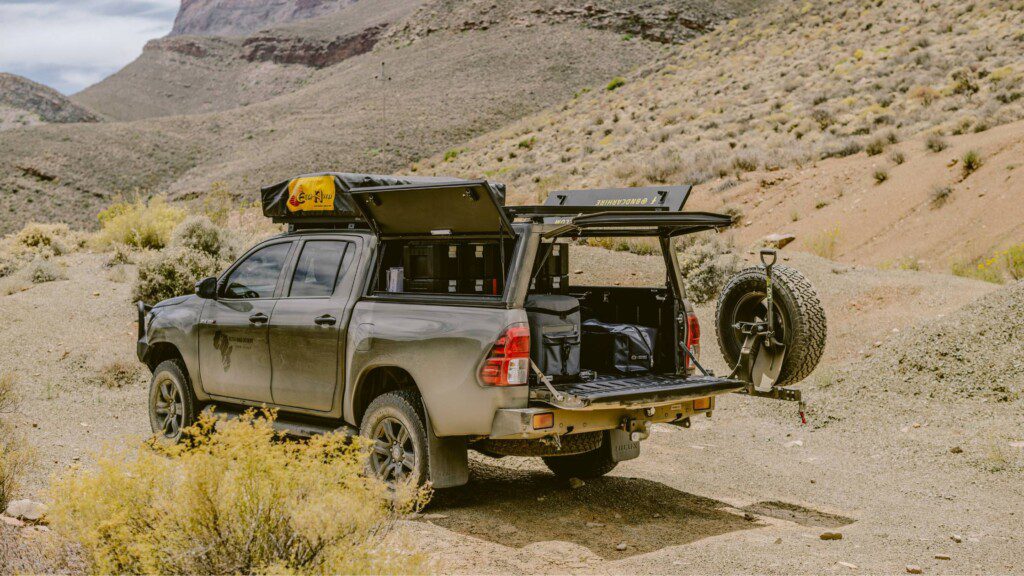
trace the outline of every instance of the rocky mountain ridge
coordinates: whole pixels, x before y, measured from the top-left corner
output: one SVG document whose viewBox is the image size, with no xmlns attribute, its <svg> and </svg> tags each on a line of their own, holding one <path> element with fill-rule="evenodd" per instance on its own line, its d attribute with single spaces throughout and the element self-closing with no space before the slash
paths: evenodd
<svg viewBox="0 0 1024 576">
<path fill-rule="evenodd" d="M 43 123 L 61 123 L 94 122 L 99 120 L 96 114 L 70 100 L 55 90 L 46 86 L 17 75 L 0 72 L 0 131 L 7 129 Z"/>
<path fill-rule="evenodd" d="M 335 12 L 360 0 L 183 0 L 171 32 L 170 36 L 190 35 L 225 36 L 244 35 L 277 25 L 313 18 Z"/>
</svg>

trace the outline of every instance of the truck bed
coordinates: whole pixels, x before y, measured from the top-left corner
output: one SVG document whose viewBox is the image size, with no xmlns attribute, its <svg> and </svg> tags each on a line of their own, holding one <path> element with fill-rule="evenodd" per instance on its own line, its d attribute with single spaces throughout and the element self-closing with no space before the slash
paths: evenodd
<svg viewBox="0 0 1024 576">
<path fill-rule="evenodd" d="M 563 397 L 558 399 L 542 384 L 531 385 L 530 401 L 565 409 L 591 410 L 660 404 L 678 401 L 685 401 L 737 391 L 746 387 L 743 381 L 711 376 L 695 376 L 685 377 L 672 374 L 648 374 L 632 376 L 605 375 L 589 381 L 557 383 L 552 385 Z"/>
</svg>

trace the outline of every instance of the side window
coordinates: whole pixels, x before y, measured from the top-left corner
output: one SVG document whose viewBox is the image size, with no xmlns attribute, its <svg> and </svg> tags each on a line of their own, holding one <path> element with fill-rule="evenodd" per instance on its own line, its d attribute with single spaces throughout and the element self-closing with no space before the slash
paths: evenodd
<svg viewBox="0 0 1024 576">
<path fill-rule="evenodd" d="M 349 246 L 349 242 L 330 240 L 312 240 L 305 243 L 297 263 L 289 291 L 289 297 L 326 297 L 332 295 L 342 271 L 346 252 Z"/>
<path fill-rule="evenodd" d="M 275 288 L 279 278 L 292 243 L 286 242 L 267 246 L 253 253 L 231 272 L 225 284 L 223 296 L 227 298 L 242 299 L 250 299 L 269 298 L 273 297 Z"/>
</svg>

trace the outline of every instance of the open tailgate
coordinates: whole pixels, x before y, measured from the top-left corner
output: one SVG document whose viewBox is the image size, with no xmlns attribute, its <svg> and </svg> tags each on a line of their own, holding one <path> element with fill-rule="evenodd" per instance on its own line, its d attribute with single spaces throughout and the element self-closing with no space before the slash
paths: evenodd
<svg viewBox="0 0 1024 576">
<path fill-rule="evenodd" d="M 530 400 L 567 410 L 593 410 L 656 405 L 691 400 L 738 391 L 746 387 L 746 382 L 711 376 L 683 376 L 647 374 L 634 376 L 600 377 L 591 381 L 552 384 L 562 398 L 557 398 L 542 383 L 531 386 Z"/>
</svg>

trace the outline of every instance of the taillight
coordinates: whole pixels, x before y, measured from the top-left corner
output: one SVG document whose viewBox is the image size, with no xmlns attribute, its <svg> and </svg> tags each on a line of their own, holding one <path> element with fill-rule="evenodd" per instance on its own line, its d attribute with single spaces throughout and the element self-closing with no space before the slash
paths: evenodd
<svg viewBox="0 0 1024 576">
<path fill-rule="evenodd" d="M 493 345 L 481 369 L 480 374 L 481 381 L 486 385 L 499 386 L 511 386 L 527 384 L 528 380 L 530 355 L 530 336 L 528 324 L 523 323 L 510 325 L 498 338 Z"/>
<path fill-rule="evenodd" d="M 700 327 L 698 319 L 694 313 L 691 312 L 687 314 L 687 325 L 685 343 L 686 347 L 694 357 L 699 361 L 700 355 Z M 684 354 L 684 367 L 688 370 L 695 369 L 689 356 Z"/>
</svg>

